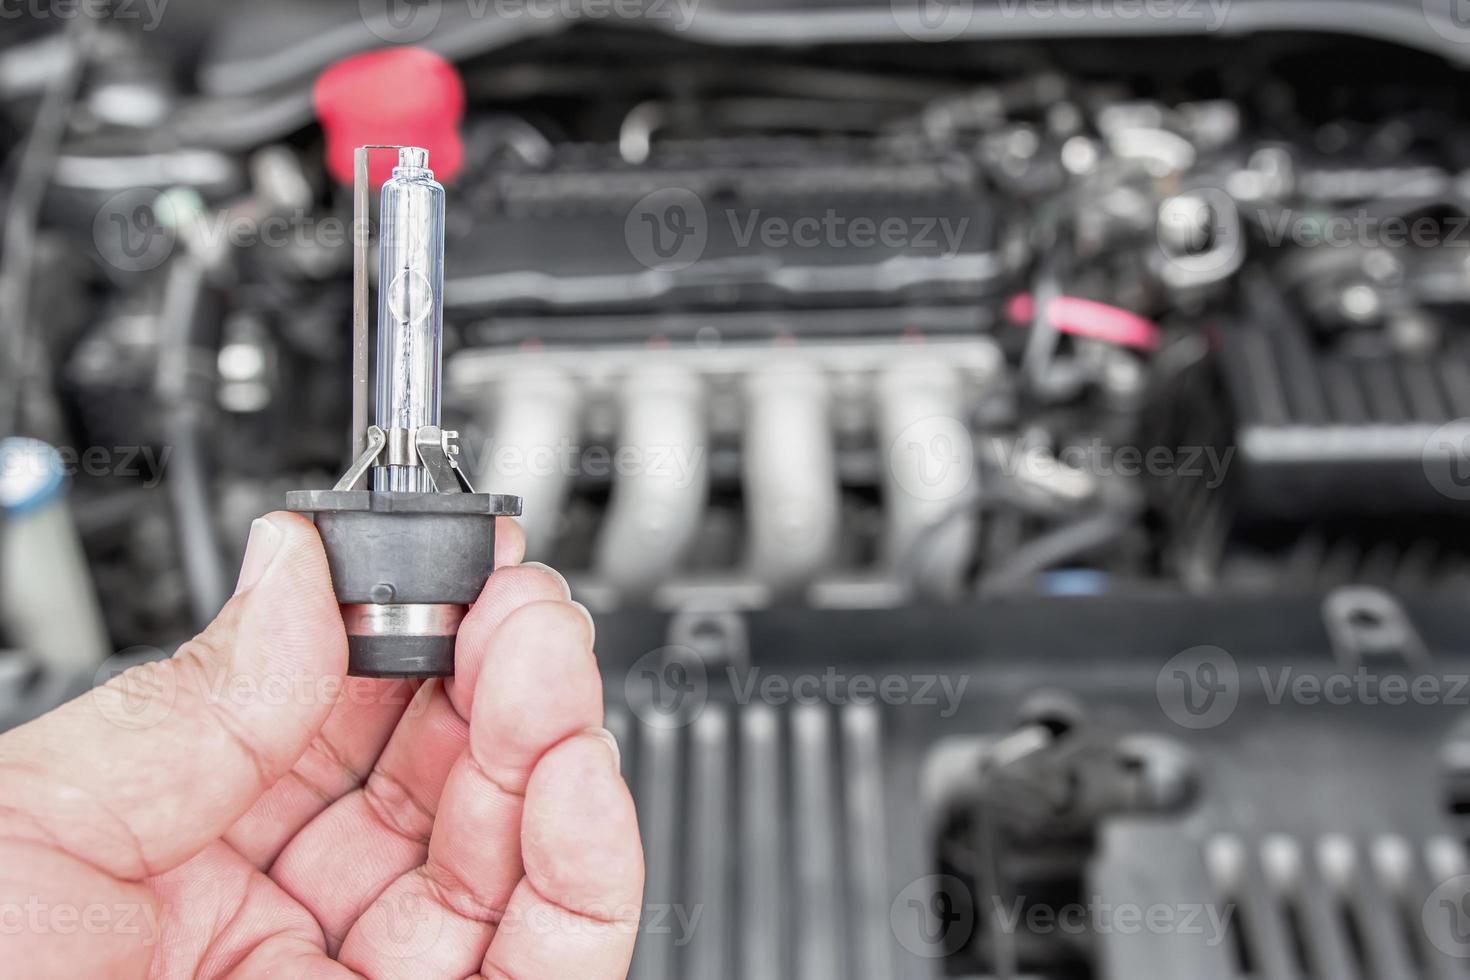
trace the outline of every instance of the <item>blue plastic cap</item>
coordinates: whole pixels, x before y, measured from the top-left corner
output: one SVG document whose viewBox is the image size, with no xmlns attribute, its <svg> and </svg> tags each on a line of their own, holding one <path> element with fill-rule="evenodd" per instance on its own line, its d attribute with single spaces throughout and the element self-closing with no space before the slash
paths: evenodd
<svg viewBox="0 0 1470 980">
<path fill-rule="evenodd" d="M 0 507 L 9 515 L 13 516 L 37 509 L 57 499 L 61 494 L 64 484 L 65 469 L 61 455 L 54 447 L 38 439 L 12 437 L 0 440 Z"/>
<path fill-rule="evenodd" d="M 1081 596 L 1100 595 L 1106 593 L 1109 587 L 1109 577 L 1107 573 L 1096 570 L 1081 568 L 1055 570 L 1045 573 L 1040 577 L 1043 594 L 1055 596 Z"/>
</svg>

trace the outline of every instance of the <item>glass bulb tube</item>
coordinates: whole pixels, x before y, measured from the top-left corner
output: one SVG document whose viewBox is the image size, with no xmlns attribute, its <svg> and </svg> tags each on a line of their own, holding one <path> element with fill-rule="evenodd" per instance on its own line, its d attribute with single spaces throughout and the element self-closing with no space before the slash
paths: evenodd
<svg viewBox="0 0 1470 980">
<path fill-rule="evenodd" d="M 445 191 L 427 167 L 427 150 L 406 147 L 399 150 L 399 163 L 381 190 L 379 250 L 379 296 L 376 401 L 375 423 L 386 431 L 441 424 L 441 394 Z M 430 492 L 435 489 L 424 468 L 389 464 L 375 469 L 374 486 L 376 490 Z"/>
</svg>

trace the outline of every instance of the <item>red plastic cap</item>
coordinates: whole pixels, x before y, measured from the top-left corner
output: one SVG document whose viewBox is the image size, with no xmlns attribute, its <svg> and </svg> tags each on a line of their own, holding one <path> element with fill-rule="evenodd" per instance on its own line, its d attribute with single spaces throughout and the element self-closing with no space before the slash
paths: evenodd
<svg viewBox="0 0 1470 980">
<path fill-rule="evenodd" d="M 314 89 L 314 104 L 325 133 L 327 169 L 336 180 L 350 186 L 354 177 L 354 152 L 357 147 L 372 144 L 410 145 L 427 149 L 430 167 L 439 181 L 449 183 L 461 169 L 464 153 L 459 127 L 466 103 L 462 80 L 452 64 L 432 51 L 413 47 L 394 47 L 353 56 L 330 67 L 319 77 Z M 396 159 L 392 153 L 385 151 L 371 155 L 372 186 L 378 187 L 389 178 Z"/>
</svg>

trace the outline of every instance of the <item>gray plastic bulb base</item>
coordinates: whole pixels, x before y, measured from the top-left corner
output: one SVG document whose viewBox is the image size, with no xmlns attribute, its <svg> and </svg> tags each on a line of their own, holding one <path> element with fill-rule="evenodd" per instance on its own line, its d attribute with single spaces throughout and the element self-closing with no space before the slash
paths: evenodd
<svg viewBox="0 0 1470 980">
<path fill-rule="evenodd" d="M 288 493 L 288 508 L 312 517 L 321 536 L 348 634 L 350 675 L 373 677 L 421 677 L 453 675 L 456 633 L 469 605 L 477 598 L 494 568 L 496 517 L 520 514 L 520 498 L 474 493 L 449 494 L 354 490 L 306 491 Z"/>
</svg>

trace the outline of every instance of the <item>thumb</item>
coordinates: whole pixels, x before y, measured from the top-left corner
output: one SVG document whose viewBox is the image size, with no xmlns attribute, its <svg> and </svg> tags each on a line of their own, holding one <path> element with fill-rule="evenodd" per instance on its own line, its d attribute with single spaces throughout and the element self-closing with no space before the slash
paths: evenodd
<svg viewBox="0 0 1470 980">
<path fill-rule="evenodd" d="M 346 661 L 346 639 L 321 542 L 310 522 L 289 513 L 274 513 L 254 523 L 237 591 L 213 624 L 166 660 L 142 664 L 34 721 L 0 737 L 0 836 L 23 836 L 61 848 L 122 879 L 137 879 L 164 871 L 188 859 L 225 830 L 294 763 L 321 726 L 340 693 Z"/>
</svg>

